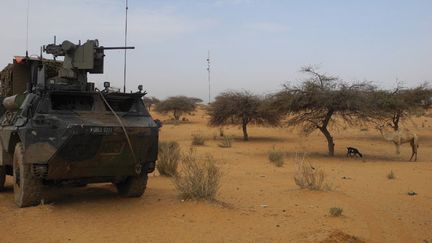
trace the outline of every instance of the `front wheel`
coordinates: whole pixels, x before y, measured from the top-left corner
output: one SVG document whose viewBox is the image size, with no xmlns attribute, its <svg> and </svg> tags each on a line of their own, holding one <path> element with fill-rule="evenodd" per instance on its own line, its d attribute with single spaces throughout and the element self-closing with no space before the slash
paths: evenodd
<svg viewBox="0 0 432 243">
<path fill-rule="evenodd" d="M 23 147 L 21 143 L 18 143 L 15 148 L 13 160 L 14 191 L 15 202 L 18 207 L 25 207 L 39 205 L 41 201 L 41 197 L 42 183 L 41 179 L 34 177 L 31 172 L 31 165 L 25 162 Z"/>
<path fill-rule="evenodd" d="M 6 167 L 4 166 L 0 166 L 0 190 L 3 190 L 4 188 L 5 181 L 6 175 Z"/>
<path fill-rule="evenodd" d="M 116 183 L 115 184 L 119 194 L 123 196 L 130 197 L 138 197 L 142 196 L 145 191 L 147 183 L 148 177 L 147 173 L 144 170 L 140 175 L 127 177 L 124 181 Z"/>
</svg>

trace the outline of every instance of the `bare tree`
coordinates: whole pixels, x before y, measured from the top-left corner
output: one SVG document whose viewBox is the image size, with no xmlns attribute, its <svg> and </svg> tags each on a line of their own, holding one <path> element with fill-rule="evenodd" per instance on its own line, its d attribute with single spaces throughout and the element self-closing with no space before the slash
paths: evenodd
<svg viewBox="0 0 432 243">
<path fill-rule="evenodd" d="M 229 91 L 221 94 L 216 97 L 214 102 L 211 103 L 208 109 L 208 113 L 210 117 L 209 124 L 212 126 L 231 125 L 242 125 L 243 139 L 248 142 L 249 137 L 247 127 L 251 122 L 258 124 L 266 124 L 275 125 L 279 124 L 281 117 L 280 113 L 271 106 L 269 104 L 268 100 L 252 94 L 246 91 L 241 92 L 233 91 Z"/>
<path fill-rule="evenodd" d="M 170 97 L 160 102 L 156 105 L 156 111 L 160 113 L 167 113 L 172 112 L 173 115 L 175 120 L 179 120 L 181 116 L 185 113 L 187 113 L 191 112 L 195 110 L 197 106 L 197 103 L 202 102 L 202 100 L 198 98 L 182 96 L 173 96 L 175 97 Z"/>
<path fill-rule="evenodd" d="M 301 71 L 311 76 L 296 88 L 285 84 L 285 89 L 275 95 L 275 99 L 273 106 L 290 115 L 288 125 L 293 126 L 301 126 L 307 135 L 317 129 L 325 136 L 328 146 L 328 154 L 334 157 L 335 142 L 329 130 L 330 123 L 343 122 L 353 125 L 369 120 L 371 109 L 369 98 L 375 89 L 375 87 L 366 82 L 349 85 L 343 82 L 336 77 L 323 74 L 317 71 L 311 66 L 303 67 Z M 334 115 L 338 115 L 341 119 L 335 120 Z"/>
</svg>

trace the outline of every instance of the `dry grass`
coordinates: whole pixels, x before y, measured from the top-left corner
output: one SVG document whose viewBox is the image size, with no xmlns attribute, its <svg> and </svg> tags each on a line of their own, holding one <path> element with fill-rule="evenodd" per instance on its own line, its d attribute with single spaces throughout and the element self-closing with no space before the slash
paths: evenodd
<svg viewBox="0 0 432 243">
<path fill-rule="evenodd" d="M 196 156 L 195 152 L 192 150 L 183 156 L 181 167 L 181 172 L 176 176 L 174 181 L 177 190 L 179 191 L 180 197 L 186 200 L 190 199 L 197 200 L 214 200 L 219 189 L 221 174 L 220 169 L 215 165 L 215 161 L 210 155 L 201 160 Z"/>
<path fill-rule="evenodd" d="M 394 179 L 396 179 L 396 177 L 393 171 L 391 170 L 387 175 L 387 177 L 389 180 Z"/>
<path fill-rule="evenodd" d="M 274 164 L 278 167 L 282 167 L 284 163 L 284 153 L 282 151 L 276 150 L 273 147 L 273 150 L 269 151 L 268 154 L 268 158 L 270 162 Z"/>
<path fill-rule="evenodd" d="M 196 145 L 200 146 L 205 144 L 205 140 L 206 140 L 204 136 L 203 135 L 198 133 L 199 134 L 192 134 L 192 145 Z"/>
<path fill-rule="evenodd" d="M 166 142 L 160 142 L 159 145 L 158 160 L 157 165 L 157 169 L 162 176 L 167 176 L 171 177 L 176 175 L 177 171 L 178 163 L 181 157 L 179 144 L 177 142 L 173 141 L 170 141 Z"/>
<path fill-rule="evenodd" d="M 333 217 L 338 217 L 342 215 L 343 209 L 338 207 L 333 207 L 329 209 L 329 214 Z"/>
<path fill-rule="evenodd" d="M 319 168 L 312 166 L 309 162 L 305 161 L 304 157 L 296 163 L 298 164 L 296 173 L 294 177 L 295 182 L 300 188 L 305 189 L 313 190 L 326 191 L 331 190 L 330 185 L 326 181 L 326 176 L 323 170 Z"/>
<path fill-rule="evenodd" d="M 228 136 L 224 136 L 222 139 L 222 140 L 218 145 L 219 147 L 224 148 L 228 148 L 232 147 L 232 139 L 233 141 L 232 137 Z"/>
</svg>

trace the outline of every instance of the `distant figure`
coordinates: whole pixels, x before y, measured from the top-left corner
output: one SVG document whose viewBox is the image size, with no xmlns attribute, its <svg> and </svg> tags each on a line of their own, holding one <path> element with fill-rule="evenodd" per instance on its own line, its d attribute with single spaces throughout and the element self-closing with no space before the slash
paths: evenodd
<svg viewBox="0 0 432 243">
<path fill-rule="evenodd" d="M 362 158 L 363 157 L 359 150 L 355 148 L 351 147 L 347 147 L 347 157 L 354 157 L 358 155 L 358 156 Z"/>
</svg>

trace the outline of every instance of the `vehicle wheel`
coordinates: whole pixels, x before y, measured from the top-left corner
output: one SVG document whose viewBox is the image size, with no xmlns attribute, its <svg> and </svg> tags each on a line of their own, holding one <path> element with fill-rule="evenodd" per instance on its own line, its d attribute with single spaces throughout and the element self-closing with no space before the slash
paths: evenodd
<svg viewBox="0 0 432 243">
<path fill-rule="evenodd" d="M 140 175 L 136 176 L 130 176 L 125 180 L 121 182 L 115 183 L 116 186 L 119 194 L 128 197 L 141 197 L 144 192 L 146 188 L 148 177 L 147 173 L 143 171 Z"/>
<path fill-rule="evenodd" d="M 4 189 L 5 180 L 6 176 L 6 167 L 4 166 L 0 166 L 0 191 Z"/>
<path fill-rule="evenodd" d="M 23 154 L 23 148 L 21 143 L 17 143 L 14 154 L 13 161 L 14 190 L 15 202 L 18 207 L 23 207 L 34 206 L 40 204 L 41 200 L 42 180 L 34 177 L 31 172 L 31 164 L 26 164 Z"/>
</svg>

